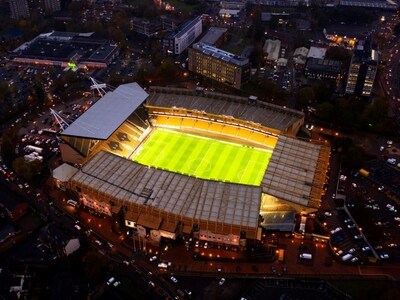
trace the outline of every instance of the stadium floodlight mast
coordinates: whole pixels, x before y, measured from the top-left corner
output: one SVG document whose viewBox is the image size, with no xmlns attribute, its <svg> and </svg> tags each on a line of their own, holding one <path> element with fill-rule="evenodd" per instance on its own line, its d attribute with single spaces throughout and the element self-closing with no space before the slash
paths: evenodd
<svg viewBox="0 0 400 300">
<path fill-rule="evenodd" d="M 97 91 L 101 96 L 102 97 L 107 93 L 106 88 L 107 88 L 107 84 L 103 83 L 100 83 L 93 78 L 94 77 L 89 77 L 89 78 L 92 83 L 91 87 L 90 88 L 92 91 L 96 89 Z"/>
<path fill-rule="evenodd" d="M 69 123 L 64 120 L 60 115 L 60 114 L 55 111 L 54 109 L 50 108 L 50 112 L 52 115 L 54 119 L 54 122 L 61 128 L 59 129 L 65 130 L 69 125 Z"/>
</svg>

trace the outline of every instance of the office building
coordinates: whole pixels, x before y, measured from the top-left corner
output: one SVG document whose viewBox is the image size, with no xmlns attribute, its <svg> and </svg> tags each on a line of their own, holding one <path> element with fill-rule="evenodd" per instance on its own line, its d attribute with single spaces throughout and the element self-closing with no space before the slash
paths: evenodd
<svg viewBox="0 0 400 300">
<path fill-rule="evenodd" d="M 203 43 L 196 43 L 189 50 L 189 64 L 188 69 L 192 72 L 231 86 L 237 89 L 240 89 L 242 84 L 248 81 L 250 74 L 250 64 L 248 58 L 242 57 Z"/>
<path fill-rule="evenodd" d="M 200 36 L 202 32 L 202 20 L 200 15 L 194 19 L 189 21 L 185 23 L 176 31 L 172 33 L 166 38 L 163 41 L 163 48 L 170 54 L 179 55 L 185 50 L 194 42 L 196 38 Z"/>
<path fill-rule="evenodd" d="M 348 75 L 345 93 L 347 94 L 361 96 L 365 97 L 369 97 L 371 94 L 377 71 L 378 67 L 379 55 L 376 48 L 375 50 L 371 40 L 367 40 L 365 41 L 359 41 L 355 48 L 350 65 Z"/>
</svg>

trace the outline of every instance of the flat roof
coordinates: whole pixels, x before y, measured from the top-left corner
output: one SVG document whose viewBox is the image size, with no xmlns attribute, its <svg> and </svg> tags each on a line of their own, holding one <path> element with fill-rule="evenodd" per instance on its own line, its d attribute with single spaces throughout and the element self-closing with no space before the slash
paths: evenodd
<svg viewBox="0 0 400 300">
<path fill-rule="evenodd" d="M 145 207 L 149 207 L 182 217 L 199 220 L 216 222 L 254 228 L 258 227 L 259 212 L 261 200 L 261 188 L 259 187 L 205 180 L 148 167 L 104 151 L 101 151 L 90 160 L 71 178 L 70 182 L 84 186 L 92 190 L 97 190 L 100 194 Z M 153 228 L 159 226 L 159 220 L 151 220 Z M 150 221 L 142 218 L 141 222 L 145 223 Z"/>
<path fill-rule="evenodd" d="M 308 58 L 312 57 L 313 58 L 324 59 L 324 58 L 326 54 L 327 49 L 326 48 L 318 47 L 311 46 L 308 53 Z"/>
<path fill-rule="evenodd" d="M 215 44 L 218 40 L 223 35 L 227 32 L 227 28 L 211 27 L 210 27 L 207 32 L 200 41 L 200 42 L 205 43 L 211 45 L 215 45 Z"/>
<path fill-rule="evenodd" d="M 195 18 L 184 23 L 179 29 L 180 30 L 171 36 L 174 38 L 180 38 L 196 25 L 198 22 L 202 22 L 201 16 L 199 16 Z"/>
<path fill-rule="evenodd" d="M 281 45 L 281 41 L 279 40 L 275 40 L 267 39 L 264 44 L 263 49 L 264 52 L 268 53 L 267 59 L 270 60 L 277 60 L 279 57 Z"/>
<path fill-rule="evenodd" d="M 304 117 L 304 113 L 265 102 L 260 102 L 256 105 L 248 105 L 248 98 L 218 93 L 208 92 L 198 96 L 194 91 L 190 95 L 190 90 L 177 88 L 151 87 L 149 92 L 150 94 L 146 102 L 146 106 L 163 107 L 176 107 L 199 111 L 204 111 L 210 114 L 228 116 L 242 120 L 250 121 L 274 130 L 284 131 Z"/>
<path fill-rule="evenodd" d="M 193 49 L 194 49 L 204 54 L 239 66 L 244 66 L 248 64 L 249 63 L 249 59 L 223 50 L 202 42 L 200 42 L 193 45 Z"/>
<path fill-rule="evenodd" d="M 114 91 L 107 93 L 95 103 L 84 113 L 67 128 L 60 135 L 105 140 L 110 137 L 113 132 L 144 102 L 148 95 L 137 83 L 128 83 L 117 87 Z"/>
<path fill-rule="evenodd" d="M 117 45 L 112 45 L 106 38 L 99 37 L 92 33 L 57 32 L 52 32 L 39 35 L 30 41 L 25 43 L 13 51 L 13 55 L 19 58 L 42 60 L 49 60 L 63 62 L 67 62 L 75 57 L 79 57 L 79 61 L 85 60 L 88 61 L 102 61 L 114 53 L 118 47 Z"/>
</svg>

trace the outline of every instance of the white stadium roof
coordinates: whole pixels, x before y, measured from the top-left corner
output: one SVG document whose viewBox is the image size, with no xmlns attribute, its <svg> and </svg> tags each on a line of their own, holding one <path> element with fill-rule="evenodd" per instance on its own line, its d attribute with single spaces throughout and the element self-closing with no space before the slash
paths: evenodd
<svg viewBox="0 0 400 300">
<path fill-rule="evenodd" d="M 261 188 L 259 187 L 199 179 L 167 171 L 148 167 L 104 151 L 97 154 L 74 175 L 71 180 L 74 184 L 78 184 L 90 190 L 96 190 L 108 199 L 120 199 L 136 205 L 153 207 L 170 214 L 197 220 L 220 222 L 248 227 L 257 228 L 261 197 Z"/>
<path fill-rule="evenodd" d="M 108 92 L 66 129 L 61 134 L 65 136 L 69 136 L 105 140 L 110 137 L 113 132 L 144 102 L 148 95 L 137 83 L 130 83 L 121 85 L 112 92 Z"/>
</svg>

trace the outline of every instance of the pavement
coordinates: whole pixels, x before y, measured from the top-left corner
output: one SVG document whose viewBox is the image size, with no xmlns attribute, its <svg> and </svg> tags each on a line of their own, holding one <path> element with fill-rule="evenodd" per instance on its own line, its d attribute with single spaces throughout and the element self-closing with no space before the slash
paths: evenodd
<svg viewBox="0 0 400 300">
<path fill-rule="evenodd" d="M 264 277 L 269 276 L 302 277 L 325 277 L 330 278 L 335 277 L 358 278 L 368 276 L 368 277 L 400 280 L 400 265 L 385 264 L 379 265 L 351 265 L 340 263 L 334 259 L 331 266 L 326 266 L 326 259 L 332 257 L 328 246 L 323 243 L 315 243 L 311 241 L 293 238 L 294 237 L 281 235 L 277 241 L 277 249 L 285 249 L 285 264 L 288 272 L 283 275 L 283 262 L 276 261 L 271 263 L 260 261 L 238 261 L 244 256 L 242 252 L 214 248 L 208 249 L 198 248 L 187 250 L 184 244 L 176 244 L 166 250 L 160 248 L 155 244 L 149 241 L 146 242 L 146 252 L 141 254 L 146 258 L 156 254 L 160 259 L 173 262 L 171 271 L 175 274 L 193 276 L 242 277 Z M 71 195 L 48 184 L 48 194 L 56 205 L 64 209 L 78 219 L 84 227 L 92 229 L 99 237 L 114 244 L 120 252 L 130 258 L 135 257 L 133 242 L 136 242 L 136 249 L 140 248 L 137 236 L 132 238 L 116 232 L 114 221 L 109 218 L 95 216 L 82 209 L 77 210 L 65 203 L 62 199 L 68 199 Z M 313 250 L 313 260 L 309 263 L 304 263 L 299 258 L 300 249 L 306 246 Z M 194 260 L 193 255 L 196 249 L 205 256 L 209 256 L 207 260 Z M 229 261 L 218 261 L 223 257 Z M 221 271 L 217 271 L 217 267 L 221 267 Z M 274 274 L 272 266 L 277 270 Z M 143 240 L 140 245 L 144 245 Z"/>
</svg>

